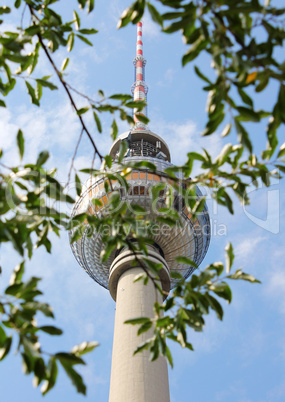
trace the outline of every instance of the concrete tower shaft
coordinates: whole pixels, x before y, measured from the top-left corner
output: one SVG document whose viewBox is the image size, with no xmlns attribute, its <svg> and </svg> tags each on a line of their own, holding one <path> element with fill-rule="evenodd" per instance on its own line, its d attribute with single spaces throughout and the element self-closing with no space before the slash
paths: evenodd
<svg viewBox="0 0 285 402">
<path fill-rule="evenodd" d="M 141 281 L 135 281 L 137 276 L 145 272 L 138 264 L 134 268 L 133 263 L 134 255 L 128 250 L 123 250 L 114 261 L 110 270 L 109 288 L 111 294 L 116 301 L 116 308 L 111 375 L 109 402 L 170 402 L 169 392 L 168 373 L 166 358 L 162 357 L 153 362 L 150 361 L 150 356 L 149 351 L 144 351 L 135 355 L 134 354 L 135 349 L 143 342 L 152 336 L 151 331 L 143 333 L 139 336 L 137 334 L 137 326 L 123 324 L 126 320 L 142 316 L 147 317 L 153 317 L 154 313 L 153 307 L 155 302 L 162 302 L 161 296 L 156 291 L 152 281 L 146 285 Z M 160 283 L 165 291 L 169 291 L 170 284 L 169 269 L 165 261 L 154 247 L 148 246 L 149 259 L 156 263 L 162 263 L 163 267 L 160 271 Z M 137 257 L 139 261 L 144 256 L 138 252 Z"/>
</svg>

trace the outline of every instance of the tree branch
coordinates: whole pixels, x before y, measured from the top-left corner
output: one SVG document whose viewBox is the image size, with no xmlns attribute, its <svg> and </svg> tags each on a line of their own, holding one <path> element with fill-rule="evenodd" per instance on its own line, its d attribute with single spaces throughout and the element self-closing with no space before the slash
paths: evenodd
<svg viewBox="0 0 285 402">
<path fill-rule="evenodd" d="M 69 86 L 65 81 L 62 76 L 62 75 L 56 66 L 45 44 L 44 43 L 42 36 L 38 32 L 37 36 L 40 43 L 48 59 L 66 92 L 70 101 L 72 106 L 76 112 L 82 126 L 82 130 L 86 133 L 96 153 L 102 162 L 103 158 L 103 156 L 102 155 L 98 149 L 91 135 L 84 122 L 83 118 L 79 115 L 78 114 L 78 109 L 72 96 L 68 87 Z M 33 7 L 30 5 L 28 5 L 30 12 L 32 17 L 36 18 Z M 37 25 L 34 23 L 33 21 L 34 25 Z"/>
</svg>

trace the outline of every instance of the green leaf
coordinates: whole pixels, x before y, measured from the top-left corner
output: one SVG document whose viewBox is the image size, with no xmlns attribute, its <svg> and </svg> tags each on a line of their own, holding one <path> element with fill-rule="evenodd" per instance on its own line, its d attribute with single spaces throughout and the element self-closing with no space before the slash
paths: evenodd
<svg viewBox="0 0 285 402">
<path fill-rule="evenodd" d="M 227 160 L 229 156 L 232 152 L 233 148 L 232 144 L 226 144 L 223 148 L 220 153 L 216 159 L 216 163 L 217 162 L 219 166 L 222 166 Z"/>
<path fill-rule="evenodd" d="M 31 98 L 32 103 L 38 106 L 40 106 L 39 101 L 36 96 L 35 94 L 35 90 L 28 81 L 25 81 L 26 86 L 28 90 L 28 92 Z"/>
<path fill-rule="evenodd" d="M 199 160 L 203 162 L 205 161 L 205 157 L 202 155 L 198 153 L 194 152 L 190 152 L 186 154 L 188 155 L 186 156 L 190 159 L 192 159 Z"/>
<path fill-rule="evenodd" d="M 5 289 L 5 294 L 14 296 L 19 295 L 20 295 L 23 287 L 23 283 L 18 283 L 11 285 Z"/>
<path fill-rule="evenodd" d="M 232 124 L 230 123 L 226 125 L 221 134 L 221 137 L 225 137 L 226 136 L 230 133 L 232 126 Z"/>
<path fill-rule="evenodd" d="M 281 146 L 278 153 L 277 158 L 279 158 L 285 155 L 285 141 Z"/>
<path fill-rule="evenodd" d="M 131 209 L 132 207 L 132 211 L 133 211 L 137 214 L 139 215 L 144 214 L 145 214 L 146 210 L 142 206 L 134 204 L 132 204 Z"/>
<path fill-rule="evenodd" d="M 258 113 L 251 109 L 244 107 L 237 107 L 237 111 L 238 111 L 240 115 L 238 118 L 239 120 L 246 121 L 260 122 L 260 117 Z"/>
<path fill-rule="evenodd" d="M 148 161 L 140 161 L 136 162 L 131 162 L 125 165 L 134 168 L 132 169 L 137 169 L 146 168 L 153 172 L 157 171 L 156 170 L 156 165 Z"/>
<path fill-rule="evenodd" d="M 95 206 L 102 207 L 103 205 L 102 201 L 99 199 L 95 199 L 97 198 L 93 199 L 92 198 L 92 202 Z"/>
<path fill-rule="evenodd" d="M 241 144 L 248 149 L 251 154 L 253 151 L 252 143 L 251 142 L 248 133 L 244 128 L 239 122 L 236 118 L 235 120 L 235 124 L 238 136 L 238 139 Z"/>
<path fill-rule="evenodd" d="M 281 83 L 278 98 L 278 102 L 276 106 L 278 107 L 281 120 L 285 123 L 285 85 Z"/>
<path fill-rule="evenodd" d="M 207 123 L 206 128 L 202 134 L 204 136 L 206 136 L 212 134 L 218 127 L 222 122 L 225 116 L 222 110 L 224 109 L 220 109 L 219 112 L 212 114 L 209 115 L 209 119 Z"/>
<path fill-rule="evenodd" d="M 228 274 L 230 272 L 234 259 L 235 255 L 234 257 L 233 247 L 231 243 L 229 242 L 226 247 L 225 249 L 226 253 L 226 273 Z"/>
<path fill-rule="evenodd" d="M 21 129 L 19 129 L 17 135 L 17 144 L 21 160 L 23 158 L 24 152 L 24 138 L 23 133 Z"/>
<path fill-rule="evenodd" d="M 148 340 L 144 342 L 139 345 L 134 352 L 134 355 L 143 351 L 143 350 L 147 350 L 152 343 L 152 340 Z"/>
<path fill-rule="evenodd" d="M 78 31 L 82 34 L 87 35 L 99 33 L 97 32 L 99 31 L 93 28 L 89 29 L 81 29 Z"/>
<path fill-rule="evenodd" d="M 74 20 L 75 28 L 77 31 L 78 31 L 80 27 L 80 19 L 76 11 L 74 9 L 73 13 L 75 21 Z"/>
<path fill-rule="evenodd" d="M 4 330 L 0 324 L 0 347 L 2 347 L 3 346 L 5 341 L 7 337 L 6 338 L 6 334 Z"/>
<path fill-rule="evenodd" d="M 95 4 L 95 0 L 89 0 L 87 1 L 88 7 L 88 13 L 92 12 L 94 8 Z"/>
<path fill-rule="evenodd" d="M 115 94 L 111 96 L 110 95 L 109 99 L 119 100 L 123 102 L 133 99 L 133 97 L 131 95 L 127 94 Z"/>
<path fill-rule="evenodd" d="M 36 81 L 44 87 L 46 87 L 50 89 L 50 90 L 54 90 L 58 89 L 58 87 L 52 83 L 44 79 L 36 79 Z"/>
<path fill-rule="evenodd" d="M 65 363 L 69 365 L 81 364 L 85 365 L 85 363 L 81 358 L 77 356 L 73 353 L 59 352 L 54 355 L 56 359 L 58 359 L 61 363 Z"/>
<path fill-rule="evenodd" d="M 93 112 L 93 116 L 96 123 L 97 128 L 100 134 L 101 132 L 102 134 L 102 129 L 101 122 L 98 116 L 95 112 L 94 110 Z"/>
<path fill-rule="evenodd" d="M 0 15 L 7 14 L 8 14 L 12 11 L 11 10 L 9 7 L 5 6 L 1 7 L 0 8 Z"/>
<path fill-rule="evenodd" d="M 16 283 L 20 283 L 25 269 L 25 262 L 23 261 L 22 263 L 16 266 L 11 276 L 10 281 L 10 285 L 14 285 Z"/>
<path fill-rule="evenodd" d="M 48 364 L 48 369 L 49 373 L 48 378 L 43 384 L 41 388 L 41 391 L 44 396 L 49 390 L 50 390 L 53 388 L 56 382 L 57 375 L 58 371 L 56 360 L 54 357 L 51 357 Z"/>
<path fill-rule="evenodd" d="M 43 326 L 39 327 L 39 329 L 40 330 L 47 333 L 51 335 L 62 335 L 63 333 L 64 332 L 60 329 L 56 327 L 52 326 Z"/>
<path fill-rule="evenodd" d="M 82 41 L 90 46 L 93 46 L 92 42 L 91 42 L 85 37 L 79 34 L 76 34 L 77 37 Z"/>
<path fill-rule="evenodd" d="M 49 152 L 47 151 L 42 151 L 39 155 L 37 159 L 36 165 L 39 166 L 41 166 L 48 160 L 49 156 Z"/>
<path fill-rule="evenodd" d="M 211 295 L 207 294 L 205 296 L 209 302 L 210 305 L 213 311 L 214 310 L 216 312 L 218 319 L 222 320 L 223 318 L 223 309 L 219 302 L 213 297 Z"/>
<path fill-rule="evenodd" d="M 195 71 L 198 76 L 203 80 L 210 84 L 211 86 L 212 84 L 212 82 L 203 74 L 201 72 L 197 66 L 194 66 Z"/>
<path fill-rule="evenodd" d="M 181 263 L 186 264 L 192 267 L 197 268 L 198 268 L 197 264 L 195 262 L 188 258 L 184 256 L 179 256 L 175 258 L 176 261 Z"/>
<path fill-rule="evenodd" d="M 120 146 L 118 160 L 119 164 L 120 163 L 124 157 L 128 148 L 128 144 L 127 141 L 121 141 Z"/>
<path fill-rule="evenodd" d="M 72 51 L 74 44 L 74 34 L 73 32 L 69 34 L 67 42 L 67 48 L 68 52 Z"/>
<path fill-rule="evenodd" d="M 210 271 L 212 270 L 216 271 L 216 272 L 219 277 L 224 270 L 224 266 L 222 262 L 214 262 L 214 263 L 207 267 L 205 271 L 203 272 L 210 270 Z M 203 275 L 203 274 L 204 273 L 200 274 Z"/>
<path fill-rule="evenodd" d="M 86 341 L 82 343 L 73 347 L 71 351 L 72 354 L 79 355 L 81 356 L 82 355 L 90 352 L 99 345 L 99 343 L 94 341 L 92 342 L 86 342 Z"/>
<path fill-rule="evenodd" d="M 135 115 L 138 120 L 145 124 L 148 124 L 149 123 L 149 119 L 144 115 L 140 114 L 137 114 Z"/>
<path fill-rule="evenodd" d="M 60 360 L 61 364 L 69 378 L 70 378 L 73 384 L 76 388 L 78 393 L 80 393 L 84 395 L 86 395 L 86 387 L 81 376 L 73 369 L 71 365 L 65 362 Z"/>
<path fill-rule="evenodd" d="M 278 164 L 277 164 L 274 166 L 278 168 L 279 169 L 280 169 L 281 172 L 285 173 L 285 166 Z"/>
<path fill-rule="evenodd" d="M 3 344 L 0 348 L 0 361 L 1 361 L 6 357 L 10 350 L 12 342 L 12 337 L 7 337 L 3 343 Z"/>
<path fill-rule="evenodd" d="M 35 377 L 33 383 L 33 384 L 36 388 L 41 382 L 44 378 L 46 374 L 46 369 L 44 361 L 42 358 L 38 358 L 35 363 L 34 369 Z"/>
<path fill-rule="evenodd" d="M 1 99 L 0 100 L 0 107 L 6 107 L 6 106 L 5 102 Z"/>
<path fill-rule="evenodd" d="M 146 106 L 146 102 L 144 101 L 130 101 L 126 103 L 125 106 L 132 109 L 136 108 L 137 109 L 140 111 L 141 110 Z"/>
<path fill-rule="evenodd" d="M 69 58 L 65 58 L 62 63 L 61 67 L 61 71 L 64 71 L 66 68 L 69 62 Z"/>
<path fill-rule="evenodd" d="M 135 318 L 127 320 L 123 323 L 128 324 L 135 325 L 139 324 L 143 324 L 149 321 L 150 319 L 147 317 L 138 317 L 140 318 Z"/>
<path fill-rule="evenodd" d="M 172 369 L 173 367 L 173 362 L 172 355 L 170 351 L 170 350 L 166 344 L 166 347 L 165 354 L 168 361 L 171 367 Z"/>
<path fill-rule="evenodd" d="M 188 63 L 196 58 L 203 49 L 207 46 L 208 42 L 208 41 L 205 40 L 203 35 L 201 35 L 193 44 L 189 49 L 187 53 L 183 56 L 182 61 L 182 65 L 183 67 Z"/>
<path fill-rule="evenodd" d="M 175 271 L 171 271 L 170 274 L 171 278 L 177 279 L 181 281 L 184 281 L 184 279 L 183 275 L 179 272 Z M 177 258 L 179 258 L 178 256 Z"/>
<path fill-rule="evenodd" d="M 76 228 L 72 233 L 71 240 L 70 238 L 70 243 L 73 244 L 73 243 L 81 238 L 84 232 L 85 228 L 84 226 L 80 226 Z"/>
<path fill-rule="evenodd" d="M 77 195 L 79 196 L 81 195 L 82 187 L 81 182 L 77 174 L 75 174 L 75 178 L 76 190 Z"/>
<path fill-rule="evenodd" d="M 117 124 L 115 120 L 116 119 L 114 119 L 111 126 L 111 136 L 113 140 L 114 141 L 117 137 L 118 129 Z"/>
<path fill-rule="evenodd" d="M 261 283 L 260 281 L 253 276 L 249 274 L 245 273 L 240 269 L 238 269 L 235 273 L 227 276 L 227 278 L 237 280 L 243 280 L 248 281 L 252 283 Z"/>
<path fill-rule="evenodd" d="M 198 199 L 197 200 L 193 208 L 192 209 L 193 215 L 199 214 L 200 213 L 204 210 L 206 199 L 205 197 L 202 197 Z"/>
<path fill-rule="evenodd" d="M 34 360 L 32 356 L 27 354 L 23 352 L 22 354 L 21 352 L 22 360 L 22 369 L 24 373 L 24 374 L 28 374 L 32 372 L 32 367 L 34 363 Z"/>
<path fill-rule="evenodd" d="M 158 23 L 161 26 L 163 26 L 163 19 L 162 17 L 155 7 L 149 2 L 147 2 L 147 6 L 151 16 L 154 22 Z"/>
<path fill-rule="evenodd" d="M 216 283 L 210 286 L 209 289 L 214 291 L 219 297 L 223 298 L 229 302 L 227 303 L 230 303 L 232 299 L 232 293 L 230 288 L 227 283 L 223 282 L 219 283 Z"/>
<path fill-rule="evenodd" d="M 253 107 L 253 102 L 251 98 L 249 96 L 244 90 L 239 87 L 238 88 L 237 87 L 238 91 L 238 92 L 243 102 L 252 107 Z"/>
<path fill-rule="evenodd" d="M 137 334 L 138 336 L 145 332 L 146 332 L 151 328 L 153 324 L 151 320 L 148 321 L 141 325 L 142 326 L 138 329 Z"/>
<path fill-rule="evenodd" d="M 105 163 L 108 168 L 110 169 L 112 167 L 112 163 L 113 161 L 111 156 L 110 155 L 106 155 L 104 159 L 105 159 Z"/>
<path fill-rule="evenodd" d="M 82 108 L 77 111 L 77 115 L 80 116 L 85 113 L 89 110 L 89 107 L 84 107 L 86 108 Z"/>
<path fill-rule="evenodd" d="M 157 319 L 156 323 L 156 327 L 161 328 L 161 327 L 165 327 L 169 326 L 172 322 L 171 318 L 169 316 L 165 316 L 167 317 L 164 317 Z"/>
<path fill-rule="evenodd" d="M 260 76 L 259 74 L 258 79 L 260 80 L 259 84 L 255 87 L 255 91 L 257 92 L 261 92 L 265 89 L 269 82 L 269 75 Z"/>
<path fill-rule="evenodd" d="M 35 301 L 31 301 L 33 302 L 28 302 L 22 305 L 24 309 L 39 311 L 43 313 L 46 317 L 49 317 L 54 318 L 54 315 L 51 306 L 46 303 L 42 303 Z"/>
</svg>

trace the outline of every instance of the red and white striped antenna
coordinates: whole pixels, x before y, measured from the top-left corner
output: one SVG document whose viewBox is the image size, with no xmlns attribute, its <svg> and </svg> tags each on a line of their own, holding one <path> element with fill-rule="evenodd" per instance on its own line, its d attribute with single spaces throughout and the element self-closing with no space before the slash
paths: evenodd
<svg viewBox="0 0 285 402">
<path fill-rule="evenodd" d="M 131 89 L 133 96 L 134 101 L 146 101 L 147 99 L 148 86 L 145 82 L 145 70 L 146 60 L 143 56 L 142 28 L 142 21 L 137 24 L 137 37 L 136 52 L 136 56 L 133 62 L 135 70 L 135 81 L 132 86 Z M 147 127 L 134 116 L 135 125 L 135 129 L 147 129 Z M 141 115 L 147 116 L 147 111 L 145 107 L 144 109 L 139 112 L 140 116 Z"/>
</svg>

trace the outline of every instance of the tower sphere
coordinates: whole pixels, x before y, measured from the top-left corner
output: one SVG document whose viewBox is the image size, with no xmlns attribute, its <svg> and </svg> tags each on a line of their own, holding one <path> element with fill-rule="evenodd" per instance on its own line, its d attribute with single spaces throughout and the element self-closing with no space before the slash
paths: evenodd
<svg viewBox="0 0 285 402">
<path fill-rule="evenodd" d="M 124 182 L 119 180 L 121 175 L 117 175 L 118 179 L 112 183 L 112 187 L 106 192 L 104 184 L 104 175 L 89 179 L 83 187 L 82 194 L 73 208 L 72 216 L 82 213 L 87 213 L 91 215 L 99 215 L 108 211 L 108 199 L 113 191 L 118 191 L 122 201 L 126 201 L 130 209 L 133 204 L 141 205 L 147 212 L 146 217 L 155 219 L 158 209 L 165 206 L 165 194 L 162 190 L 158 203 L 153 207 L 150 192 L 151 187 L 161 182 L 166 183 L 166 188 L 173 185 L 173 180 L 169 179 L 163 170 L 171 166 L 169 148 L 163 139 L 146 128 L 135 127 L 132 131 L 125 133 L 118 137 L 111 147 L 110 154 L 115 162 L 119 151 L 121 141 L 127 141 L 127 150 L 122 163 L 148 161 L 156 166 L 156 172 L 151 172 L 147 169 L 134 169 L 126 178 L 129 188 L 125 188 Z M 181 225 L 169 226 L 158 223 L 152 235 L 155 246 L 166 262 L 170 271 L 178 272 L 186 278 L 196 269 L 184 263 L 175 261 L 177 257 L 182 255 L 189 258 L 197 265 L 201 263 L 209 247 L 210 235 L 210 221 L 206 204 L 203 210 L 194 220 L 189 209 L 182 200 L 178 192 L 174 190 L 174 207 L 180 215 Z M 71 245 L 72 250 L 78 262 L 89 275 L 102 286 L 108 289 L 110 268 L 119 251 L 113 251 L 107 261 L 102 263 L 99 256 L 104 247 L 102 240 L 102 234 L 95 232 L 90 236 L 88 232 L 88 223 L 82 237 Z M 101 208 L 96 207 L 92 201 L 95 197 L 103 203 Z M 202 197 L 201 192 L 196 185 L 196 198 Z M 114 163 L 111 171 L 119 173 L 118 166 Z M 171 288 L 175 283 L 175 279 L 171 278 Z M 177 177 L 179 185 L 179 174 Z"/>
</svg>

